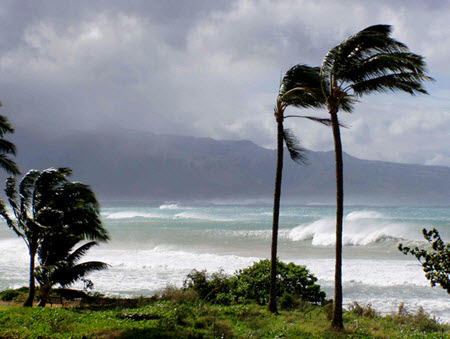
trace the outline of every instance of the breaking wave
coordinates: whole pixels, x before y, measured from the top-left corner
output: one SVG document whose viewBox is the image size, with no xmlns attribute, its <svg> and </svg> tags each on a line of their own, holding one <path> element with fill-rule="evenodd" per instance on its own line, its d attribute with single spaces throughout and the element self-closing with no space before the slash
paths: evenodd
<svg viewBox="0 0 450 339">
<path fill-rule="evenodd" d="M 160 206 L 159 205 L 159 209 L 166 210 L 171 210 L 178 209 L 180 208 L 178 204 L 174 203 L 169 203 L 171 204 L 164 204 Z"/>
<path fill-rule="evenodd" d="M 363 246 L 392 239 L 401 239 L 420 240 L 420 238 L 412 239 L 410 233 L 411 225 L 407 224 L 393 223 L 384 218 L 383 214 L 373 211 L 356 211 L 348 214 L 344 219 L 344 225 L 343 244 L 347 246 L 356 245 Z M 317 246 L 329 246 L 335 244 L 335 218 L 323 218 L 314 222 L 301 225 L 292 229 L 289 233 L 289 240 L 296 241 L 312 240 L 312 245 Z"/>
</svg>

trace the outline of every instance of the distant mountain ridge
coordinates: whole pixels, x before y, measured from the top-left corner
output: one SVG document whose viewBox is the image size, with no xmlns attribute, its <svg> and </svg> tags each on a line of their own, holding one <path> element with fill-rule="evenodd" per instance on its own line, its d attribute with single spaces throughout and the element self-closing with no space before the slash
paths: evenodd
<svg viewBox="0 0 450 339">
<path fill-rule="evenodd" d="M 178 200 L 265 199 L 269 202 L 273 194 L 276 151 L 260 147 L 249 141 L 220 141 L 212 139 L 182 136 L 158 135 L 152 133 L 119 131 L 114 136 L 109 133 L 81 133 L 53 140 L 28 133 L 19 134 L 15 139 L 19 152 L 17 160 L 23 173 L 32 168 L 42 169 L 63 166 L 72 167 L 75 179 L 90 184 L 102 200 Z M 362 160 L 344 153 L 345 202 L 355 204 L 399 204 L 450 205 L 450 167 L 403 164 L 378 161 Z M 283 176 L 282 199 L 305 203 L 317 203 L 334 204 L 335 194 L 333 152 L 317 152 L 309 151 L 308 156 L 309 166 L 300 166 L 291 161 L 287 152 L 285 159 L 285 168 Z"/>
</svg>

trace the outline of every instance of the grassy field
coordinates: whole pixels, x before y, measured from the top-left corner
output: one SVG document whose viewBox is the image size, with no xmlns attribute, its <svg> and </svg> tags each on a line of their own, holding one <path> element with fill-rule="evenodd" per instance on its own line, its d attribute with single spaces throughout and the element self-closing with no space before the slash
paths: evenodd
<svg viewBox="0 0 450 339">
<path fill-rule="evenodd" d="M 101 305 L 94 303 L 81 307 L 24 308 L 14 305 L 0 305 L 0 338 L 7 338 L 450 338 L 449 326 L 441 324 L 421 311 L 413 314 L 400 307 L 398 314 L 381 317 L 369 306 L 353 305 L 352 310 L 345 312 L 344 317 L 346 329 L 345 333 L 337 333 L 329 331 L 331 310 L 331 305 L 319 306 L 303 303 L 295 308 L 282 310 L 278 316 L 267 312 L 265 307 L 251 303 L 226 306 L 212 305 L 186 295 L 177 294 L 166 298 L 139 299 L 132 302 L 132 308 L 122 301 L 110 299 L 111 303 Z"/>
</svg>

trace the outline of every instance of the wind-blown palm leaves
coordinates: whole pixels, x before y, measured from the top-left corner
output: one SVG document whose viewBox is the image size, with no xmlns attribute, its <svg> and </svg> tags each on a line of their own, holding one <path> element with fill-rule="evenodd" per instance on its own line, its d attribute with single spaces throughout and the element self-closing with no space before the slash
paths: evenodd
<svg viewBox="0 0 450 339">
<path fill-rule="evenodd" d="M 39 283 L 39 302 L 38 306 L 45 306 L 48 300 L 48 296 L 52 288 L 55 284 L 59 284 L 63 287 L 67 287 L 85 276 L 90 272 L 102 270 L 108 268 L 108 265 L 102 262 L 94 261 L 79 263 L 81 257 L 85 255 L 90 248 L 98 244 L 95 240 L 84 244 L 75 250 L 71 251 L 79 239 L 61 229 L 59 232 L 53 231 L 51 235 L 47 235 L 44 239 L 38 251 L 38 256 L 40 264 L 35 271 L 36 278 Z"/>
<path fill-rule="evenodd" d="M 343 177 L 342 146 L 341 142 L 338 115 L 339 109 L 350 113 L 353 109 L 353 104 L 364 95 L 376 92 L 402 91 L 413 95 L 417 93 L 428 94 L 422 85 L 423 81 L 431 80 L 433 79 L 426 75 L 427 69 L 422 56 L 411 53 L 405 45 L 391 38 L 391 25 L 376 25 L 367 28 L 350 37 L 329 51 L 323 61 L 320 73 L 320 88 L 331 118 L 335 149 L 337 197 L 336 226 L 336 256 L 334 310 L 332 322 L 332 328 L 338 330 L 343 328 L 342 313 L 342 277 L 341 269 L 342 265 Z M 304 90 L 312 95 L 316 96 L 318 87 Z"/>
<path fill-rule="evenodd" d="M 20 237 L 24 240 L 28 248 L 30 258 L 29 285 L 29 295 L 23 306 L 32 306 L 35 293 L 35 259 L 37 251 L 44 251 L 41 247 L 46 237 L 58 234 L 58 230 L 62 229 L 79 241 L 85 239 L 105 242 L 108 238 L 108 234 L 101 224 L 99 206 L 94 194 L 87 185 L 79 183 L 71 183 L 66 178 L 71 174 L 71 170 L 67 168 L 51 168 L 44 171 L 31 170 L 22 178 L 17 191 L 16 180 L 13 176 L 7 180 L 5 192 L 16 219 L 11 218 L 4 207 L 0 209 L 0 215 L 7 221 L 7 225 Z M 59 252 L 56 246 L 52 251 L 63 258 L 64 251 Z"/>
<path fill-rule="evenodd" d="M 0 167 L 5 170 L 8 174 L 15 175 L 20 173 L 16 164 L 13 160 L 10 159 L 10 156 L 16 156 L 16 147 L 13 143 L 9 141 L 4 139 L 4 135 L 14 133 L 14 129 L 5 116 L 0 115 Z M 1 101 L 0 106 L 1 108 Z"/>
</svg>

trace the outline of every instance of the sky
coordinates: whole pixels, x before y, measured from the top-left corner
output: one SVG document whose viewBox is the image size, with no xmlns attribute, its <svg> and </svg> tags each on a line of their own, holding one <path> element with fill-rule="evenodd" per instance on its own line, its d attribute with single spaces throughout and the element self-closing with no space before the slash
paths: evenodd
<svg viewBox="0 0 450 339">
<path fill-rule="evenodd" d="M 100 1 L 40 1 L 2 0 L 0 4 L 0 99 L 3 104 L 0 113 L 7 116 L 15 127 L 18 138 L 27 131 L 44 135 L 59 137 L 83 131 L 105 131 L 114 134 L 148 131 L 155 133 L 208 137 L 216 139 L 247 139 L 263 147 L 274 148 L 276 131 L 273 110 L 281 76 L 295 64 L 320 65 L 327 51 L 349 36 L 373 24 L 393 24 L 393 37 L 407 45 L 411 51 L 425 57 L 430 74 L 437 82 L 425 84 L 430 95 L 412 97 L 405 94 L 375 94 L 363 97 L 352 114 L 341 113 L 341 119 L 349 128 L 342 131 L 344 150 L 351 155 L 365 159 L 450 166 L 450 2 L 422 0 L 396 1 L 305 0 L 265 1 L 240 0 L 236 1 L 174 1 Z M 332 133 L 329 128 L 312 122 L 290 119 L 285 126 L 293 129 L 306 148 L 317 151 L 327 151 L 333 148 Z M 316 115 L 326 117 L 326 111 L 311 111 Z M 288 113 L 306 113 L 293 108 Z"/>
</svg>

